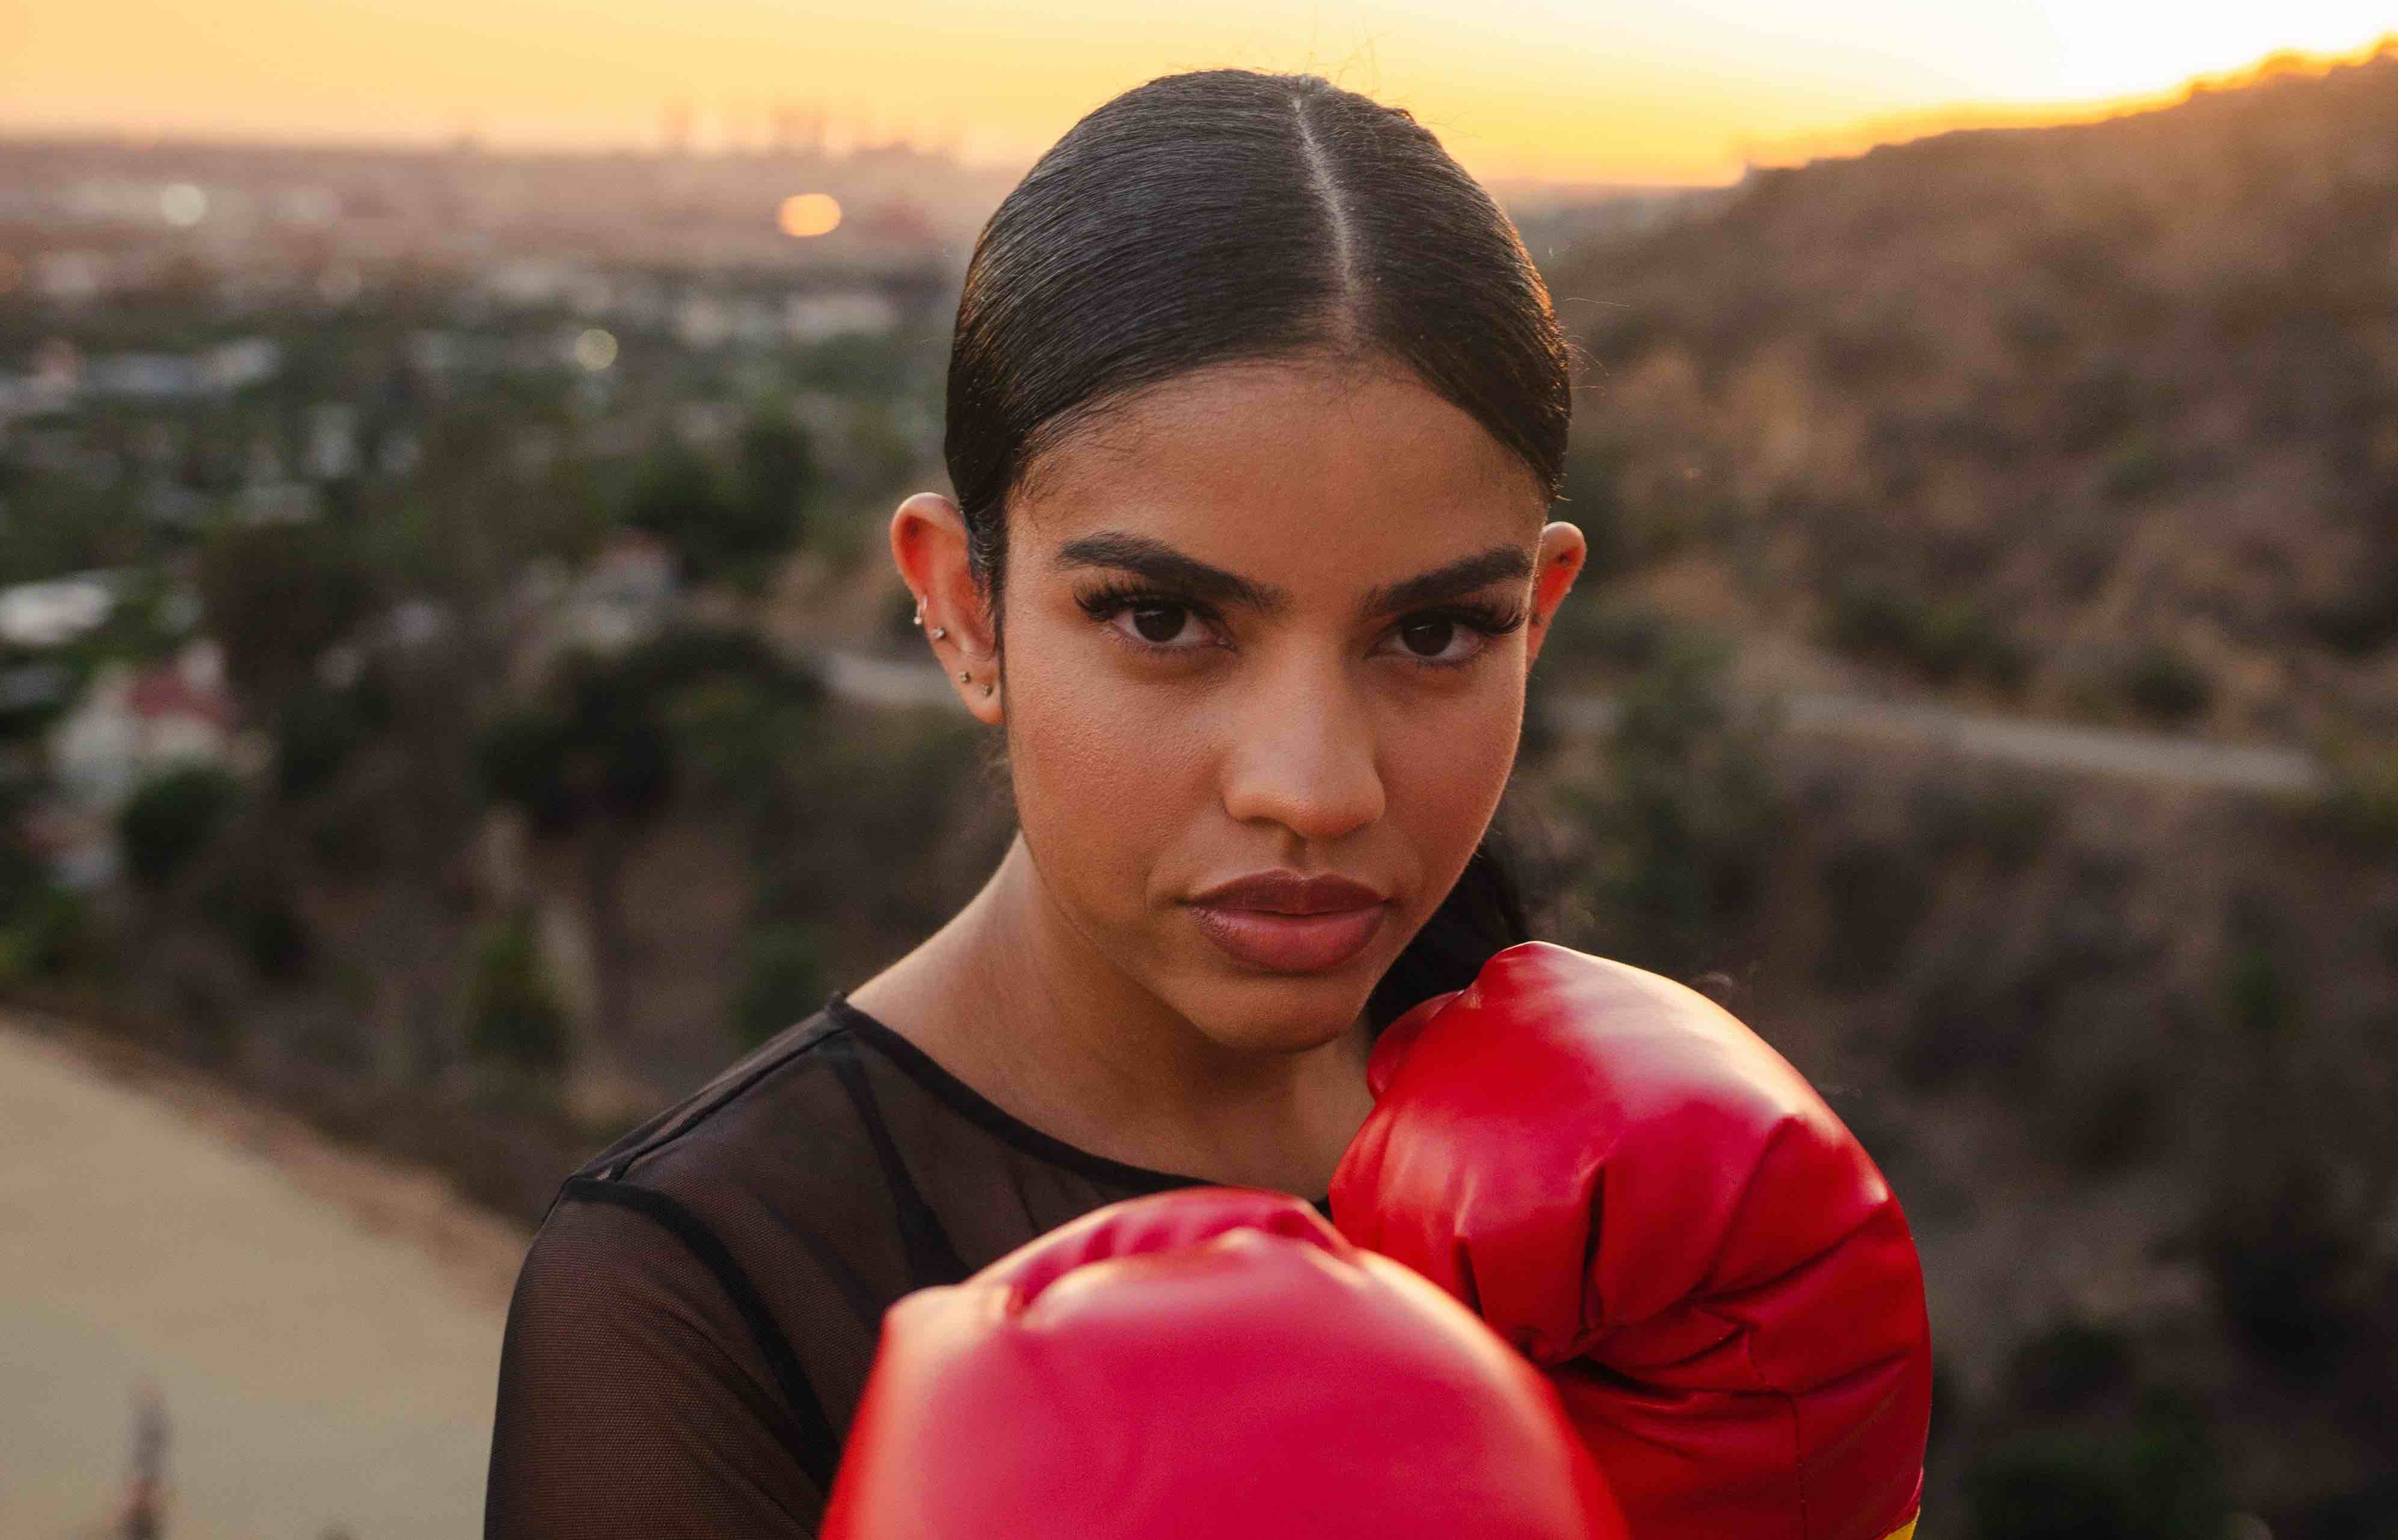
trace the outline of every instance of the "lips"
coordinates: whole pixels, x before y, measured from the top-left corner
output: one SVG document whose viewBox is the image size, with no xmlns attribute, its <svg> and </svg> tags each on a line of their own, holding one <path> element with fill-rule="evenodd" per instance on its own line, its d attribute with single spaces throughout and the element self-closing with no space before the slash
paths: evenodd
<svg viewBox="0 0 2398 1540">
<path fill-rule="evenodd" d="M 1390 908 L 1382 894 L 1360 883 L 1330 874 L 1309 877 L 1287 872 L 1255 873 L 1214 887 L 1188 901 L 1196 923 L 1207 937 L 1234 959 L 1275 973 L 1318 972 L 1340 965 L 1362 950 L 1379 930 Z"/>
</svg>

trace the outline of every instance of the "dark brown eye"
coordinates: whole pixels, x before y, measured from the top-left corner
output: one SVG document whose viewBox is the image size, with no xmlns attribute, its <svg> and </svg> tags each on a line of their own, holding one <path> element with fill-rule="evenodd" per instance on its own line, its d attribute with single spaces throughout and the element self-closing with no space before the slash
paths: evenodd
<svg viewBox="0 0 2398 1540">
<path fill-rule="evenodd" d="M 1136 608 L 1132 612 L 1136 630 L 1146 639 L 1153 643 L 1167 643 L 1181 632 L 1187 612 L 1182 607 L 1150 605 Z"/>
<path fill-rule="evenodd" d="M 1424 617 L 1403 623 L 1399 629 L 1402 639 L 1411 650 L 1428 658 L 1446 651 L 1454 636 L 1457 623 L 1445 617 Z"/>
</svg>

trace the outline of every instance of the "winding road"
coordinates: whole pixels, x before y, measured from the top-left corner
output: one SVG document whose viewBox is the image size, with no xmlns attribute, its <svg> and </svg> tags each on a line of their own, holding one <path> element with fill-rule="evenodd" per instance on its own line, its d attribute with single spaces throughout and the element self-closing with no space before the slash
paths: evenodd
<svg viewBox="0 0 2398 1540">
<path fill-rule="evenodd" d="M 1778 697 L 1783 721 L 1790 730 L 1926 747 L 2053 771 L 2128 778 L 2162 784 L 2263 795 L 2308 795 L 2323 787 L 2324 770 L 2311 755 L 2280 747 L 2231 745 L 2193 738 L 1972 713 L 1934 704 L 1828 692 L 1794 692 Z M 810 657 L 836 696 L 886 707 L 959 706 L 953 689 L 938 668 L 834 650 Z M 1566 733 L 1596 736 L 1615 720 L 1617 703 L 1603 694 L 1583 692 L 1553 700 L 1552 724 Z"/>
</svg>

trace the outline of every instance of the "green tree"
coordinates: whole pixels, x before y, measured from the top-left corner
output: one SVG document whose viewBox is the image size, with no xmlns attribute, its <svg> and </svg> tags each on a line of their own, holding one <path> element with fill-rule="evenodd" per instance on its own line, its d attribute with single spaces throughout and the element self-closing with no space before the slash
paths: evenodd
<svg viewBox="0 0 2398 1540">
<path fill-rule="evenodd" d="M 332 690 L 312 680 L 292 691 L 282 703 L 276 723 L 276 778 L 277 790 L 286 797 L 302 797 L 329 786 L 351 756 L 369 738 L 369 722 L 353 691 Z"/>
<path fill-rule="evenodd" d="M 762 418 L 748 426 L 739 436 L 730 475 L 722 474 L 701 455 L 677 445 L 653 453 L 636 478 L 626 513 L 627 523 L 662 539 L 675 549 L 687 574 L 698 582 L 721 577 L 754 583 L 803 536 L 808 506 L 815 495 L 819 476 L 811 442 L 795 423 Z"/>
<path fill-rule="evenodd" d="M 127 867 L 138 880 L 154 888 L 164 887 L 182 872 L 212 837 L 238 797 L 238 785 L 226 772 L 212 766 L 192 765 L 170 770 L 141 784 L 116 815 L 116 831 Z"/>
<path fill-rule="evenodd" d="M 563 666 L 546 703 L 493 722 L 481 735 L 475 751 L 480 781 L 492 797 L 521 807 L 540 832 L 555 836 L 576 835 L 583 842 L 583 897 L 596 951 L 599 1029 L 606 1040 L 624 1018 L 626 984 L 621 960 L 629 949 L 618 897 L 621 870 L 632 840 L 669 803 L 680 778 L 679 763 L 687 745 L 700 748 L 704 770 L 739 770 L 745 761 L 741 743 L 680 743 L 677 734 L 709 716 L 708 702 L 736 697 L 782 725 L 823 698 L 816 679 L 781 664 L 752 636 L 730 630 L 676 630 L 615 659 L 578 656 Z M 747 763 L 763 767 L 764 757 L 751 755 Z"/>
</svg>

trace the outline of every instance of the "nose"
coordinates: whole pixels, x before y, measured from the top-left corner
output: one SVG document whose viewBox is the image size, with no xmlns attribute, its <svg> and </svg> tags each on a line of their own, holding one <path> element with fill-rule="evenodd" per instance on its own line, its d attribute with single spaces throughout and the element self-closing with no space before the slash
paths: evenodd
<svg viewBox="0 0 2398 1540">
<path fill-rule="evenodd" d="M 1385 810 L 1385 792 L 1377 759 L 1378 743 L 1370 706 L 1337 666 L 1321 668 L 1292 666 L 1259 682 L 1227 726 L 1232 740 L 1224 759 L 1223 801 L 1227 811 L 1235 821 L 1277 823 L 1308 841 L 1330 841 L 1376 822 Z"/>
</svg>

